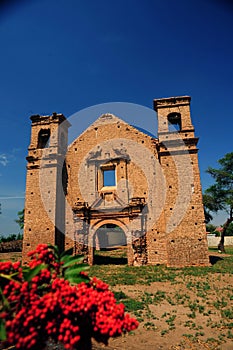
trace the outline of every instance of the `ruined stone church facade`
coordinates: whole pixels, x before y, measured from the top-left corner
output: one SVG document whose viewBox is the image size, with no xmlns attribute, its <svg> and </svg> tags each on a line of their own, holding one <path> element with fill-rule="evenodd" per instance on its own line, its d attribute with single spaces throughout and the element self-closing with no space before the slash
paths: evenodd
<svg viewBox="0 0 233 350">
<path fill-rule="evenodd" d="M 74 254 L 83 254 L 90 264 L 95 263 L 95 250 L 122 245 L 127 246 L 127 259 L 129 265 L 164 264 L 168 266 L 200 266 L 209 264 L 198 160 L 197 138 L 195 136 L 190 114 L 190 96 L 154 99 L 154 108 L 157 113 L 158 123 L 158 139 L 128 124 L 117 116 L 107 113 L 102 115 L 68 146 L 68 132 L 70 124 L 62 114 L 53 114 L 49 116 L 32 115 L 31 120 L 31 141 L 28 149 L 23 254 L 23 259 L 27 261 L 27 253 L 35 248 L 39 242 L 55 244 L 62 250 L 72 247 Z"/>
</svg>

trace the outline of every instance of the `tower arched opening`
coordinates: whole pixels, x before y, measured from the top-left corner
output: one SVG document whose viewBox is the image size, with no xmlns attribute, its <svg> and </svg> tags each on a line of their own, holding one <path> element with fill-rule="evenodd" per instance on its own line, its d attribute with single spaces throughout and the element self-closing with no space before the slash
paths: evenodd
<svg viewBox="0 0 233 350">
<path fill-rule="evenodd" d="M 40 149 L 47 148 L 49 147 L 50 133 L 50 129 L 41 129 L 38 135 L 38 141 L 37 148 Z"/>
<path fill-rule="evenodd" d="M 173 113 L 168 114 L 168 128 L 170 132 L 181 131 L 181 126 L 182 128 L 181 121 L 181 114 L 176 112 L 171 112 Z"/>
</svg>

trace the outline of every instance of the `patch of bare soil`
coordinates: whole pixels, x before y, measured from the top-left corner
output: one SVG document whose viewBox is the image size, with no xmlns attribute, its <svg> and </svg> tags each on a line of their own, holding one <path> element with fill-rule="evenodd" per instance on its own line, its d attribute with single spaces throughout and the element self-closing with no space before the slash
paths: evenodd
<svg viewBox="0 0 233 350">
<path fill-rule="evenodd" d="M 121 349 L 126 350 L 172 349 L 183 350 L 194 349 L 192 350 L 210 349 L 233 350 L 233 275 L 226 274 L 224 275 L 211 274 L 205 277 L 187 276 L 180 277 L 175 283 L 167 282 L 155 282 L 150 285 L 117 286 L 112 289 L 115 291 L 121 291 L 130 298 L 132 298 L 142 303 L 142 308 L 133 312 L 140 322 L 139 328 L 131 334 L 123 337 L 110 340 L 109 345 L 106 350 Z M 99 346 L 95 349 L 102 349 Z"/>
<path fill-rule="evenodd" d="M 0 261 L 2 260 L 6 261 L 10 261 L 14 262 L 18 261 L 22 259 L 22 252 L 3 252 L 5 253 L 0 253 Z"/>
</svg>

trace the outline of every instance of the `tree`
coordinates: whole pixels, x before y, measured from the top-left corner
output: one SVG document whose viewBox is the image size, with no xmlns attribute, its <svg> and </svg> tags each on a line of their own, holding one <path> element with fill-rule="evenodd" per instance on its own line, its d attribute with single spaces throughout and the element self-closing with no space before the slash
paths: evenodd
<svg viewBox="0 0 233 350">
<path fill-rule="evenodd" d="M 214 211 L 215 207 L 215 203 L 213 199 L 210 195 L 205 193 L 204 195 L 203 193 L 203 201 L 204 209 L 205 221 L 207 225 L 213 218 L 212 214 L 211 216 L 211 211 Z"/>
<path fill-rule="evenodd" d="M 215 233 L 216 226 L 212 224 L 208 224 L 210 223 L 206 224 L 206 231 L 212 234 Z"/>
<path fill-rule="evenodd" d="M 19 225 L 21 231 L 24 227 L 24 209 L 22 210 L 17 213 L 18 217 L 19 218 L 14 221 Z"/>
<path fill-rule="evenodd" d="M 226 231 L 226 236 L 233 236 L 233 221 L 228 227 Z"/>
<path fill-rule="evenodd" d="M 221 238 L 219 243 L 218 248 L 221 252 L 225 252 L 224 243 L 224 238 L 226 234 L 227 230 L 229 226 L 233 221 L 233 152 L 227 154 L 221 159 L 217 162 L 220 164 L 219 169 L 215 169 L 210 167 L 206 171 L 215 179 L 215 183 L 206 190 L 204 196 L 204 205 L 207 211 L 210 212 L 216 213 L 221 210 L 225 211 L 227 214 L 227 221 L 222 225 L 223 229 L 221 233 Z"/>
</svg>

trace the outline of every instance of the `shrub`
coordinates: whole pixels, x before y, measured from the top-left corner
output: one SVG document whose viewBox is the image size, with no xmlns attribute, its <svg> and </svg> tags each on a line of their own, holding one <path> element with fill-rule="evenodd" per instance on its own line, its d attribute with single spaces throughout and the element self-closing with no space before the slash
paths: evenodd
<svg viewBox="0 0 233 350">
<path fill-rule="evenodd" d="M 2 339 L 6 339 L 8 345 L 21 350 L 32 349 L 30 350 L 42 349 L 50 339 L 56 342 L 64 344 L 65 349 L 91 349 L 91 338 L 107 344 L 109 337 L 114 337 L 137 328 L 138 322 L 125 313 L 123 304 L 117 304 L 114 295 L 109 289 L 108 285 L 94 277 L 90 279 L 84 270 L 89 269 L 88 265 L 82 263 L 83 258 L 79 256 L 70 256 L 71 250 L 60 255 L 56 247 L 40 244 L 35 251 L 30 252 L 31 260 L 28 267 L 23 267 L 20 262 L 15 263 L 5 262 L 0 262 L 0 275 L 2 303 L 0 332 Z"/>
</svg>

